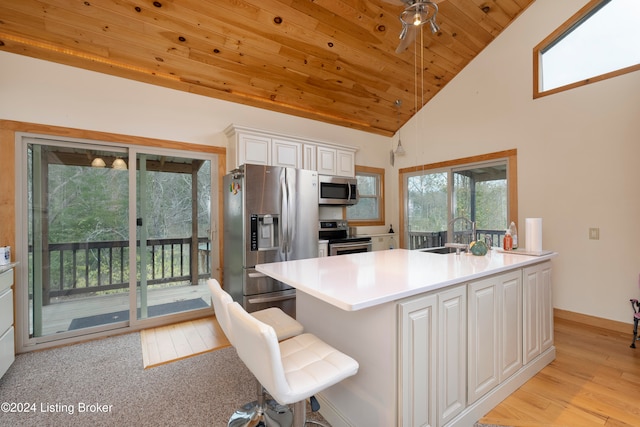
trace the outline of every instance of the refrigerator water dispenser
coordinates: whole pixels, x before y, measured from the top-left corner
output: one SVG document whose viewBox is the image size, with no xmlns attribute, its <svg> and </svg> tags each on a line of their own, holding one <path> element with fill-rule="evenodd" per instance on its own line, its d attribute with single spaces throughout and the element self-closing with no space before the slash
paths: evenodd
<svg viewBox="0 0 640 427">
<path fill-rule="evenodd" d="M 278 238 L 279 232 L 279 216 L 270 214 L 251 214 L 251 231 L 250 235 L 251 243 L 251 251 L 278 249 L 279 244 Z"/>
</svg>

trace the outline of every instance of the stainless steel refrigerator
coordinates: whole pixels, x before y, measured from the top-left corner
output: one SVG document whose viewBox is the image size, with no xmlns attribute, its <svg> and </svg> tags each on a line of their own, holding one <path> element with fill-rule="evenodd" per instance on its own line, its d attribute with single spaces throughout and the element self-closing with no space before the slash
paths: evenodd
<svg viewBox="0 0 640 427">
<path fill-rule="evenodd" d="M 249 312 L 275 306 L 282 309 L 291 316 L 295 316 L 295 289 L 258 272 L 254 267 L 258 264 L 318 257 L 318 172 L 291 168 L 245 164 L 224 177 L 224 262 L 223 287 Z"/>
</svg>

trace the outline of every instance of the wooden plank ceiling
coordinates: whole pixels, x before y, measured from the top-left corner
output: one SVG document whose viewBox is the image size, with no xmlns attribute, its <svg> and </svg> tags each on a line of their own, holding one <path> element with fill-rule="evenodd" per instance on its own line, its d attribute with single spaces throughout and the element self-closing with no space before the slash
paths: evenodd
<svg viewBox="0 0 640 427">
<path fill-rule="evenodd" d="M 0 49 L 6 51 L 157 85 L 389 136 L 394 134 L 416 111 L 450 81 L 534 0 L 438 0 L 439 11 L 436 20 L 441 29 L 434 35 L 425 26 L 421 39 L 401 54 L 395 52 L 401 27 L 398 17 L 405 7 L 400 0 L 0 0 Z"/>
</svg>

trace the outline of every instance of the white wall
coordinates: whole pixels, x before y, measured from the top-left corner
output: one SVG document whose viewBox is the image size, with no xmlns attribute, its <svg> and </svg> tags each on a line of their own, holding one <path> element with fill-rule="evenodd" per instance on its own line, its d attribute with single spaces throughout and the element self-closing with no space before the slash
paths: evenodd
<svg viewBox="0 0 640 427">
<path fill-rule="evenodd" d="M 532 99 L 533 79 L 532 75 L 533 47 L 586 4 L 588 0 L 537 0 L 510 26 L 402 129 L 402 141 L 408 155 L 397 159 L 396 166 L 405 167 L 514 148 L 518 150 L 519 237 L 524 240 L 524 220 L 528 217 L 543 217 L 543 247 L 560 252 L 554 262 L 554 304 L 557 308 L 629 323 L 633 317 L 628 298 L 639 297 L 638 276 L 640 269 L 640 196 L 638 189 L 640 170 L 636 163 L 640 158 L 640 71 L 536 100 Z M 588 240 L 589 227 L 600 227 L 600 240 Z"/>
<path fill-rule="evenodd" d="M 67 127 L 226 147 L 227 141 L 223 131 L 230 123 L 318 140 L 357 146 L 356 163 L 381 168 L 389 167 L 388 152 L 391 147 L 390 138 L 351 129 L 214 99 L 119 78 L 0 51 L 0 119 L 12 120 Z M 386 227 L 379 227 L 369 231 L 380 232 Z M 391 199 L 387 205 L 388 210 L 392 207 Z"/>
</svg>

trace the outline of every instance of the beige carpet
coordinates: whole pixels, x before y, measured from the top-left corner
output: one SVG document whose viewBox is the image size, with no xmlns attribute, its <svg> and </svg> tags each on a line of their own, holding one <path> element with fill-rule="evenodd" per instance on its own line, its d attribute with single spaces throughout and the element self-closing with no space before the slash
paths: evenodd
<svg viewBox="0 0 640 427">
<path fill-rule="evenodd" d="M 140 332 L 143 361 L 143 365 L 145 369 L 161 365 L 230 346 L 230 344 L 214 316 L 206 318 L 165 326 L 144 330 Z"/>
</svg>

